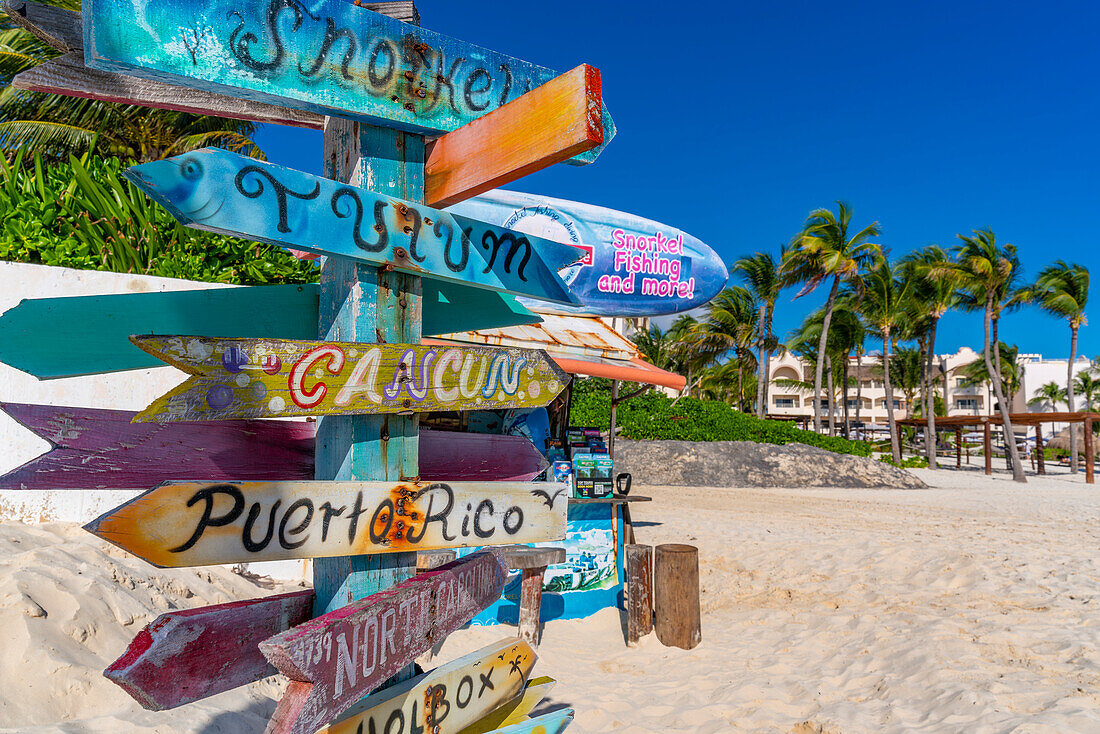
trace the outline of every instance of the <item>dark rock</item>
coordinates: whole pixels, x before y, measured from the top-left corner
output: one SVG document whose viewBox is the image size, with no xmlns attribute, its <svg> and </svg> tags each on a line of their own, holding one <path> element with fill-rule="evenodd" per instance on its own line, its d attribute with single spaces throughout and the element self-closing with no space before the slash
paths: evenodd
<svg viewBox="0 0 1100 734">
<path fill-rule="evenodd" d="M 615 472 L 631 472 L 635 484 L 682 486 L 749 487 L 901 488 L 910 489 L 927 488 L 922 481 L 909 472 L 872 459 L 836 453 L 798 443 L 782 445 L 745 442 L 639 441 L 619 439 L 615 443 Z"/>
</svg>

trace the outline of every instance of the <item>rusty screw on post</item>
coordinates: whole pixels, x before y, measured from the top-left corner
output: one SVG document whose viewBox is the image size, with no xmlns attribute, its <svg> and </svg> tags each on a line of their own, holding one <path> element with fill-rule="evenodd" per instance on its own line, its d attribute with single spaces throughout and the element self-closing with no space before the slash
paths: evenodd
<svg viewBox="0 0 1100 734">
<path fill-rule="evenodd" d="M 394 254 L 397 259 L 405 259 L 407 256 L 407 251 L 403 248 L 399 247 L 394 249 Z M 406 227 L 405 229 L 406 233 L 412 232 L 410 228 Z"/>
</svg>

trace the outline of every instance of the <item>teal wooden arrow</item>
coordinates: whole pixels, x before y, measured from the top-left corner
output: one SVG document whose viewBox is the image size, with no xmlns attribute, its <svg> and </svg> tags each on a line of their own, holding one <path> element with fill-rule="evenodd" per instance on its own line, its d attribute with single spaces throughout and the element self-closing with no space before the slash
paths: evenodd
<svg viewBox="0 0 1100 734">
<path fill-rule="evenodd" d="M 577 248 L 531 235 L 526 235 L 440 210 L 217 149 L 209 148 L 168 159 L 135 166 L 127 170 L 126 176 L 187 226 L 327 255 L 334 255 L 415 274 L 567 305 L 579 303 L 556 273 L 584 255 Z"/>
<path fill-rule="evenodd" d="M 42 379 L 58 378 L 164 366 L 163 362 L 132 345 L 129 335 L 174 332 L 211 336 L 305 340 L 318 338 L 318 285 L 305 284 L 36 299 L 24 300 L 0 316 L 0 361 Z M 512 296 L 430 279 L 422 279 L 424 336 L 539 322 L 540 318 L 518 304 Z"/>
<path fill-rule="evenodd" d="M 558 76 L 559 72 L 410 25 L 340 0 L 173 0 L 167 3 L 144 0 L 84 0 L 85 63 L 90 67 L 328 115 L 347 117 L 370 124 L 430 135 L 452 131 Z M 603 107 L 604 144 L 572 159 L 577 164 L 592 162 L 615 134 L 614 122 Z"/>
</svg>

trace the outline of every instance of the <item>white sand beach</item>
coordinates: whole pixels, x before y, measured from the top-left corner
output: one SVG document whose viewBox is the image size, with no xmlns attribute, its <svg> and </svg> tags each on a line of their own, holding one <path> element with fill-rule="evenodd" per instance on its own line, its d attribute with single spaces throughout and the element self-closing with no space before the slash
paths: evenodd
<svg viewBox="0 0 1100 734">
<path fill-rule="evenodd" d="M 917 471 L 932 490 L 636 488 L 656 500 L 633 509 L 639 543 L 686 542 L 700 547 L 703 643 L 691 652 L 662 646 L 653 634 L 632 650 L 625 647 L 618 612 L 607 611 L 585 620 L 546 624 L 535 673 L 559 680 L 547 706 L 573 705 L 578 711 L 572 733 L 655 732 L 1100 732 L 1100 487 L 1085 485 L 1082 477 L 1033 477 L 1026 487 L 975 471 Z M 99 673 L 151 617 L 173 605 L 194 606 L 267 593 L 225 569 L 155 570 L 70 526 L 0 524 L 0 721 L 4 731 L 97 732 L 260 732 L 280 686 L 272 679 L 169 712 L 145 712 Z M 514 632 L 510 626 L 466 629 L 448 639 L 436 660 L 446 660 Z"/>
</svg>

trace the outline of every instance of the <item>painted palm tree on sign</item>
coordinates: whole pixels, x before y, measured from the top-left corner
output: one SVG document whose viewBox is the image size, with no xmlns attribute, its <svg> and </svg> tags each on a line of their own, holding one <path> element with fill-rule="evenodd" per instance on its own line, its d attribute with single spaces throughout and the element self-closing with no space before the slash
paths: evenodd
<svg viewBox="0 0 1100 734">
<path fill-rule="evenodd" d="M 732 273 L 740 275 L 746 287 L 755 298 L 759 309 L 756 338 L 757 358 L 756 414 L 760 418 L 764 418 L 767 410 L 767 387 L 771 357 L 778 345 L 772 330 L 775 304 L 781 289 L 781 275 L 779 265 L 770 253 L 760 252 L 738 259 L 730 269 Z M 780 262 L 787 249 L 785 245 L 781 247 Z"/>
<path fill-rule="evenodd" d="M 983 327 L 983 356 L 988 374 L 993 376 L 992 382 L 1001 414 L 1005 436 L 1013 436 L 1008 399 L 1003 388 L 1003 375 L 999 349 L 995 359 L 993 353 L 993 325 L 1006 305 L 1013 301 L 1015 283 L 1021 278 L 1021 268 L 1015 246 L 1011 244 L 998 245 L 992 229 L 974 230 L 971 235 L 957 235 L 959 242 L 953 250 L 956 261 L 955 271 L 959 280 L 960 288 L 974 304 L 980 304 L 984 314 Z M 1015 441 L 1005 441 L 1012 461 L 1013 480 L 1024 483 L 1026 479 Z"/>
<path fill-rule="evenodd" d="M 816 431 L 821 432 L 820 397 L 827 350 L 826 343 L 838 292 L 842 283 L 847 283 L 857 290 L 863 273 L 882 255 L 882 248 L 870 240 L 882 234 L 877 221 L 856 232 L 851 232 L 852 211 L 847 204 L 837 201 L 837 212 L 822 208 L 810 213 L 801 232 L 795 236 L 781 266 L 784 284 L 804 284 L 796 298 L 814 290 L 824 281 L 832 279 L 829 295 L 825 307 L 814 376 L 814 426 Z"/>
<path fill-rule="evenodd" d="M 930 469 L 936 469 L 935 428 L 936 415 L 934 408 L 935 391 L 934 386 L 933 365 L 938 324 L 943 314 L 959 306 L 958 285 L 958 276 L 948 252 L 937 245 L 930 245 L 908 254 L 902 261 L 907 276 L 913 280 L 912 301 L 914 313 L 927 329 L 925 341 L 925 360 L 921 390 L 924 407 L 923 413 L 927 416 L 928 426 L 925 433 L 926 453 Z"/>
<path fill-rule="evenodd" d="M 1089 288 L 1089 273 L 1087 267 L 1058 260 L 1040 271 L 1034 285 L 1021 291 L 1021 300 L 1032 303 L 1050 315 L 1067 320 L 1071 331 L 1070 352 L 1067 374 L 1067 405 L 1070 413 L 1076 409 L 1074 377 L 1073 371 L 1077 353 L 1078 334 L 1080 327 L 1086 323 L 1085 312 Z M 1078 472 L 1077 424 L 1070 422 L 1070 473 Z"/>
<path fill-rule="evenodd" d="M 901 449 L 897 433 L 894 406 L 893 382 L 891 373 L 892 349 L 909 316 L 908 311 L 911 282 L 903 277 L 886 257 L 882 257 L 863 277 L 858 307 L 867 324 L 869 331 L 882 339 L 882 363 L 888 420 L 893 460 L 900 465 L 901 459 Z"/>
<path fill-rule="evenodd" d="M 1066 390 L 1055 382 L 1051 381 L 1039 387 L 1034 397 L 1027 402 L 1030 407 L 1040 407 L 1049 405 L 1051 412 L 1055 412 L 1059 403 L 1064 403 L 1067 399 L 1067 395 Z"/>
</svg>

